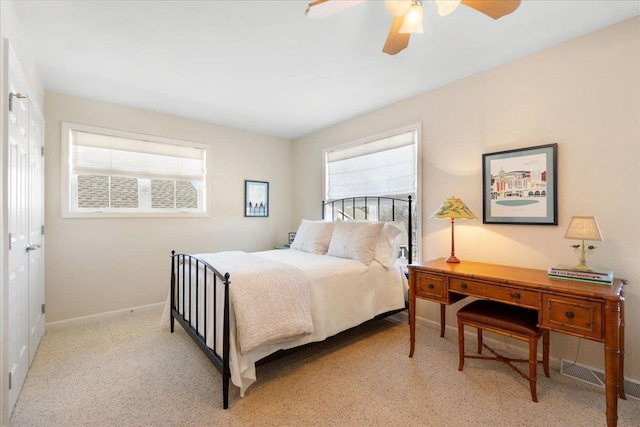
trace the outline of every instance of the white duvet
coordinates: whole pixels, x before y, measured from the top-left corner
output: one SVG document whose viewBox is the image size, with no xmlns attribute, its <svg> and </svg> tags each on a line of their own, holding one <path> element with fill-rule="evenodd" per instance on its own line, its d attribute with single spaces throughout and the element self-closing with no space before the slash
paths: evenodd
<svg viewBox="0 0 640 427">
<path fill-rule="evenodd" d="M 300 269 L 306 278 L 310 299 L 311 317 L 313 325 L 313 333 L 282 343 L 261 346 L 243 354 L 240 350 L 237 334 L 235 313 L 231 309 L 230 318 L 230 367 L 232 383 L 239 387 L 241 396 L 256 379 L 255 362 L 281 349 L 288 349 L 308 343 L 320 341 L 371 319 L 379 314 L 405 307 L 405 294 L 407 287 L 407 280 L 398 264 L 388 270 L 375 260 L 368 266 L 358 261 L 324 255 L 319 255 L 290 249 L 256 252 L 252 255 L 294 266 Z M 218 324 L 218 337 L 217 348 L 222 352 L 222 324 L 221 320 Z M 207 345 L 213 347 L 212 327 L 208 326 Z M 234 272 L 229 270 L 231 286 L 233 290 Z M 222 305 L 219 298 L 219 313 L 222 313 Z M 195 255 L 206 259 L 207 255 Z M 203 330 L 201 319 L 199 329 Z M 219 270 L 223 275 L 228 271 Z M 212 267 L 219 269 L 213 262 Z"/>
</svg>

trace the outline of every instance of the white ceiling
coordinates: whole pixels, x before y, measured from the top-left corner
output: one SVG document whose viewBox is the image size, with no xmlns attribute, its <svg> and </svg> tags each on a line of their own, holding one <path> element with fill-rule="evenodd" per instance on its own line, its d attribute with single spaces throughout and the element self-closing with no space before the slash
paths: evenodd
<svg viewBox="0 0 640 427">
<path fill-rule="evenodd" d="M 185 1 L 122 1 L 112 0 L 90 1 L 20 0 L 15 6 L 31 44 L 46 90 L 54 91 L 194 119 L 258 133 L 293 139 L 374 110 L 640 14 L 640 0 L 525 0 L 515 12 L 496 21 L 464 5 L 448 16 L 440 18 L 433 1 L 424 1 L 424 34 L 412 34 L 409 47 L 393 57 L 381 52 L 392 19 L 381 0 L 371 0 L 322 20 L 311 20 L 304 15 L 308 1 Z"/>
</svg>

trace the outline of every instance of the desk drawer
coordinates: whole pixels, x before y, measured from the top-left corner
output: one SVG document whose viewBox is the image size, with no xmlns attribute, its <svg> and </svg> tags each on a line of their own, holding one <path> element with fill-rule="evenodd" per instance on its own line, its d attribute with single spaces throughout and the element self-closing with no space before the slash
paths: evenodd
<svg viewBox="0 0 640 427">
<path fill-rule="evenodd" d="M 559 331 L 567 332 L 572 334 L 600 340 L 603 339 L 601 319 L 602 321 L 602 304 L 598 302 L 585 300 L 574 298 L 543 294 L 542 298 L 541 327 Z"/>
<path fill-rule="evenodd" d="M 446 302 L 447 298 L 446 285 L 446 279 L 445 277 L 428 274 L 421 272 L 416 272 L 416 287 L 415 292 L 417 297 L 424 298 L 436 301 Z"/>
<path fill-rule="evenodd" d="M 450 291 L 483 298 L 515 304 L 536 309 L 538 308 L 538 292 L 526 290 L 506 286 L 496 285 L 464 279 L 451 278 L 449 286 Z"/>
</svg>

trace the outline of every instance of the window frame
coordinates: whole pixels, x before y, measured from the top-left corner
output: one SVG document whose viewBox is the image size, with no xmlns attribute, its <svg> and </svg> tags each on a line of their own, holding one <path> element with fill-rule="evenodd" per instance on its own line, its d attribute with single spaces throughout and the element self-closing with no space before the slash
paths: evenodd
<svg viewBox="0 0 640 427">
<path fill-rule="evenodd" d="M 410 194 L 413 198 L 413 205 L 415 209 L 416 237 L 414 262 L 421 260 L 422 248 L 421 240 L 422 232 L 422 213 L 421 215 L 422 198 L 422 122 L 418 122 L 386 131 L 342 144 L 334 145 L 324 148 L 322 152 L 322 160 L 323 198 L 325 202 L 332 201 L 328 199 L 328 166 L 327 157 L 329 152 L 341 148 L 347 148 L 365 144 L 411 131 L 415 132 L 416 142 L 415 160 L 416 162 L 416 183 L 415 194 Z M 357 196 L 394 197 L 405 198 L 408 194 L 365 194 Z"/>
<path fill-rule="evenodd" d="M 210 194 L 211 182 L 211 145 L 151 135 L 67 122 L 62 122 L 61 148 L 61 218 L 120 218 L 127 217 L 131 218 L 186 217 L 211 217 L 211 198 Z M 184 146 L 205 150 L 205 174 L 204 189 L 201 189 L 203 210 L 199 212 L 175 209 L 154 209 L 150 207 L 142 208 L 115 208 L 84 210 L 73 210 L 74 196 L 77 205 L 77 187 L 72 188 L 71 157 L 71 131 L 79 131 L 117 137 Z M 142 184 L 138 181 L 139 189 Z"/>
</svg>

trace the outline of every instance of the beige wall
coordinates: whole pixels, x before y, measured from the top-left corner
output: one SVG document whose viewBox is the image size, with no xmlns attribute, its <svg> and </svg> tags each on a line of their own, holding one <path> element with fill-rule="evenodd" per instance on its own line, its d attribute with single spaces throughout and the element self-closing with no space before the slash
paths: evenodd
<svg viewBox="0 0 640 427">
<path fill-rule="evenodd" d="M 627 292 L 627 376 L 640 379 L 640 364 L 630 362 L 640 360 L 640 341 L 636 338 L 640 327 L 640 261 L 638 256 L 640 236 L 640 17 L 622 23 L 415 97 L 294 141 L 294 201 L 291 226 L 303 218 L 318 218 L 317 201 L 322 199 L 322 181 L 321 154 L 324 147 L 347 142 L 418 121 L 422 121 L 422 156 L 423 260 L 449 255 L 450 223 L 427 218 L 450 195 L 461 197 L 477 216 L 482 216 L 481 155 L 486 153 L 558 142 L 559 226 L 483 225 L 482 221 L 460 222 L 456 224 L 456 253 L 461 259 L 545 269 L 553 264 L 578 262 L 576 256 L 563 236 L 571 215 L 596 215 L 605 239 L 589 259 L 593 265 L 612 268 L 616 275 L 631 280 Z M 573 360 L 579 353 L 578 362 L 599 367 L 603 366 L 603 345 L 559 334 L 552 334 L 552 355 Z M 436 322 L 439 311 L 436 304 L 419 301 L 418 315 Z M 448 325 L 454 325 L 455 310 L 455 305 L 448 312 Z"/>
<path fill-rule="evenodd" d="M 0 23 L 1 35 L 0 39 L 5 38 L 9 41 L 11 46 L 19 61 L 28 83 L 30 91 L 28 95 L 31 101 L 36 104 L 39 110 L 42 111 L 44 104 L 45 92 L 43 83 L 38 72 L 35 60 L 32 54 L 28 39 L 22 28 L 20 20 L 13 5 L 14 1 L 2 0 L 0 3 Z M 0 53 L 4 48 L 2 43 L 0 43 Z"/>
<path fill-rule="evenodd" d="M 56 93 L 46 92 L 46 131 L 46 288 L 47 322 L 57 321 L 164 301 L 169 289 L 170 251 L 197 253 L 230 250 L 252 251 L 269 249 L 286 241 L 290 214 L 292 143 L 288 140 L 261 135 Z M 61 219 L 61 121 L 71 122 L 210 144 L 212 148 L 212 216 L 208 218 Z M 270 216 L 266 218 L 244 218 L 244 179 L 268 181 L 270 185 Z"/>
</svg>

